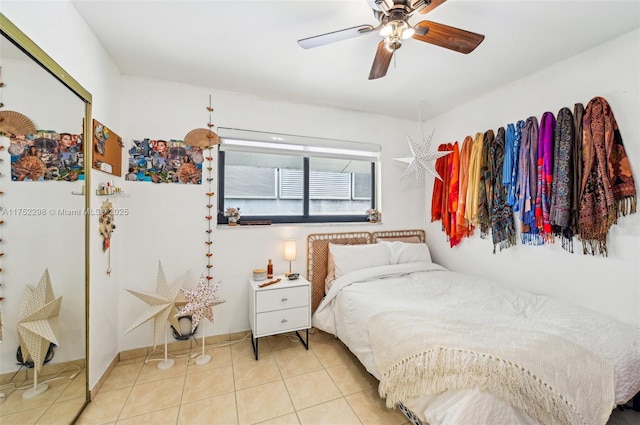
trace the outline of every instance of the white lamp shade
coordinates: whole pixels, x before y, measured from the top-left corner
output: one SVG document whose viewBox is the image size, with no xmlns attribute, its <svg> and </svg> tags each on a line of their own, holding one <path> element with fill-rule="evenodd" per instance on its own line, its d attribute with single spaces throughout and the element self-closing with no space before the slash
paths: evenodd
<svg viewBox="0 0 640 425">
<path fill-rule="evenodd" d="M 294 240 L 286 240 L 284 244 L 284 256 L 285 260 L 290 261 L 294 261 L 296 258 L 297 250 L 296 245 L 296 241 Z"/>
</svg>

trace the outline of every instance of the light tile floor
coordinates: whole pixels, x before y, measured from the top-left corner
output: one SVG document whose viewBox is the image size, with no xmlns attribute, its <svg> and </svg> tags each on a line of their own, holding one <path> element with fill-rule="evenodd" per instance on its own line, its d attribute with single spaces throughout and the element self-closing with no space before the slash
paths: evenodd
<svg viewBox="0 0 640 425">
<path fill-rule="evenodd" d="M 158 369 L 156 360 L 145 364 L 143 358 L 119 362 L 107 378 L 98 394 L 75 423 L 81 425 L 143 424 L 200 425 L 262 424 L 266 425 L 311 424 L 345 425 L 354 424 L 379 424 L 400 425 L 410 423 L 400 411 L 387 409 L 377 393 L 377 380 L 365 371 L 359 362 L 339 340 L 327 334 L 317 331 L 310 335 L 310 344 L 308 352 L 297 340 L 284 335 L 261 338 L 259 344 L 259 362 L 255 360 L 250 338 L 232 345 L 209 349 L 205 352 L 213 357 L 207 365 L 193 364 L 193 358 L 188 363 L 189 356 L 175 358 L 174 366 L 166 370 Z M 201 351 L 196 347 L 194 355 Z"/>
<path fill-rule="evenodd" d="M 344 425 L 361 424 L 405 425 L 410 423 L 398 410 L 387 410 L 377 393 L 377 380 L 367 373 L 358 361 L 340 341 L 327 334 L 318 331 L 311 335 L 310 351 L 305 350 L 300 343 L 284 335 L 260 339 L 260 360 L 256 362 L 249 339 L 230 345 L 206 350 L 213 360 L 205 365 L 195 365 L 187 353 L 176 353 L 175 366 L 166 370 L 158 370 L 156 360 L 145 364 L 144 357 L 119 362 L 105 381 L 100 391 L 77 421 L 76 425 L 162 425 L 269 424 L 273 425 L 306 424 Z M 21 397 L 9 398 L 0 405 L 0 425 L 51 424 L 66 424 L 72 415 L 64 414 L 65 410 L 76 411 L 83 402 L 84 381 L 77 378 L 72 382 L 54 381 L 45 396 L 55 398 L 58 402 L 45 406 L 31 405 Z M 616 410 L 607 425 L 640 425 L 640 413 L 627 409 L 623 412 Z M 202 351 L 196 347 L 195 356 Z"/>
</svg>

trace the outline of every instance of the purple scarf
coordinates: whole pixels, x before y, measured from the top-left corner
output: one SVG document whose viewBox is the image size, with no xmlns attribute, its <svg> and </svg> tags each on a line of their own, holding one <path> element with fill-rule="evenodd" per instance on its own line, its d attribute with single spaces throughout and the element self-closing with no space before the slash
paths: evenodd
<svg viewBox="0 0 640 425">
<path fill-rule="evenodd" d="M 537 162 L 537 188 L 535 205 L 534 209 L 538 231 L 546 242 L 553 242 L 553 235 L 550 220 L 551 201 L 553 177 L 554 136 L 556 121 L 552 112 L 546 112 L 542 115 L 539 131 Z"/>
</svg>

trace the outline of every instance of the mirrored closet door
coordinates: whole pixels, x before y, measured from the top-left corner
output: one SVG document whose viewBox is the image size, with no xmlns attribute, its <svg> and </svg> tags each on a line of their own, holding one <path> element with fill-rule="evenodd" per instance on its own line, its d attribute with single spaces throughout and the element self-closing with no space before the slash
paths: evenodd
<svg viewBox="0 0 640 425">
<path fill-rule="evenodd" d="M 0 131 L 0 285 L 1 342 L 0 347 L 0 423 L 72 423 L 87 403 L 87 252 L 88 200 L 84 189 L 88 182 L 89 151 L 87 147 L 91 96 L 4 16 L 0 14 L 2 34 L 0 41 Z"/>
</svg>

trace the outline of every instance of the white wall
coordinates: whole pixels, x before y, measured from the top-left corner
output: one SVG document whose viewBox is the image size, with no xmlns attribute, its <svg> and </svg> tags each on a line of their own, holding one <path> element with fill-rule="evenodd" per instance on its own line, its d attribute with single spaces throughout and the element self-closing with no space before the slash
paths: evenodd
<svg viewBox="0 0 640 425">
<path fill-rule="evenodd" d="M 640 213 L 620 218 L 618 225 L 613 226 L 608 237 L 609 258 L 583 256 L 581 243 L 576 239 L 574 255 L 564 251 L 559 242 L 550 246 L 516 246 L 493 255 L 491 238 L 483 240 L 477 235 L 450 249 L 439 222 L 427 224 L 429 242 L 434 260 L 451 269 L 466 271 L 495 279 L 508 285 L 561 298 L 605 313 L 626 322 L 640 326 L 640 268 L 637 255 L 640 244 Z M 601 96 L 608 100 L 615 116 L 635 175 L 636 188 L 640 181 L 640 65 L 640 29 L 623 36 L 554 65 L 478 98 L 426 123 L 426 128 L 436 128 L 437 144 L 456 140 L 462 142 L 465 136 L 492 129 L 535 115 L 539 119 L 546 110 L 556 113 L 565 105 L 572 110 L 577 101 L 586 105 L 594 96 Z M 430 207 L 433 184 L 431 180 L 426 198 Z"/>
<path fill-rule="evenodd" d="M 382 200 L 383 224 L 292 225 L 217 227 L 212 234 L 213 277 L 222 282 L 217 294 L 227 302 L 214 308 L 215 324 L 206 323 L 207 335 L 248 330 L 248 280 L 253 269 L 266 267 L 267 259 L 273 259 L 275 273 L 283 273 L 288 270 L 288 264 L 283 258 L 283 240 L 291 238 L 297 240 L 299 254 L 292 267 L 306 276 L 306 236 L 311 233 L 410 228 L 420 228 L 424 222 L 424 197 L 413 179 L 400 179 L 406 165 L 390 158 L 408 156 L 407 130 L 415 140 L 419 140 L 418 124 L 374 115 L 279 102 L 247 95 L 180 84 L 124 77 L 122 106 L 127 112 L 121 131 L 127 150 L 133 141 L 145 138 L 181 139 L 193 128 L 205 128 L 209 118 L 206 108 L 211 93 L 214 111 L 212 117 L 215 127 L 227 127 L 382 144 Z M 190 269 L 189 287 L 195 287 L 199 276 L 206 273 L 206 244 L 207 184 L 196 186 L 142 182 L 123 182 L 123 188 L 129 197 L 117 199 L 117 207 L 128 207 L 131 214 L 119 220 L 116 238 L 124 238 L 127 249 L 122 260 L 119 317 L 122 334 L 145 309 L 147 305 L 125 290 L 154 291 L 156 286 L 158 260 L 162 261 L 168 279 L 173 282 Z M 154 344 L 152 323 L 147 323 L 120 338 L 120 350 Z"/>
<path fill-rule="evenodd" d="M 111 128 L 118 128 L 120 119 L 120 72 L 70 2 L 66 0 L 42 1 L 2 0 L 0 11 L 19 28 L 93 95 L 92 116 Z M 97 217 L 95 217 L 89 230 L 91 237 L 90 318 L 89 330 L 90 341 L 89 385 L 91 389 L 103 373 L 118 351 L 117 311 L 119 278 L 118 257 L 112 255 L 112 267 L 115 271 L 110 278 L 106 275 L 106 255 L 102 253 L 101 242 L 97 228 Z M 122 241 L 114 237 L 113 246 L 114 252 L 120 251 Z M 96 171 L 92 173 L 94 180 L 105 179 L 106 174 Z M 92 196 L 92 207 L 99 206 L 103 199 Z"/>
</svg>

